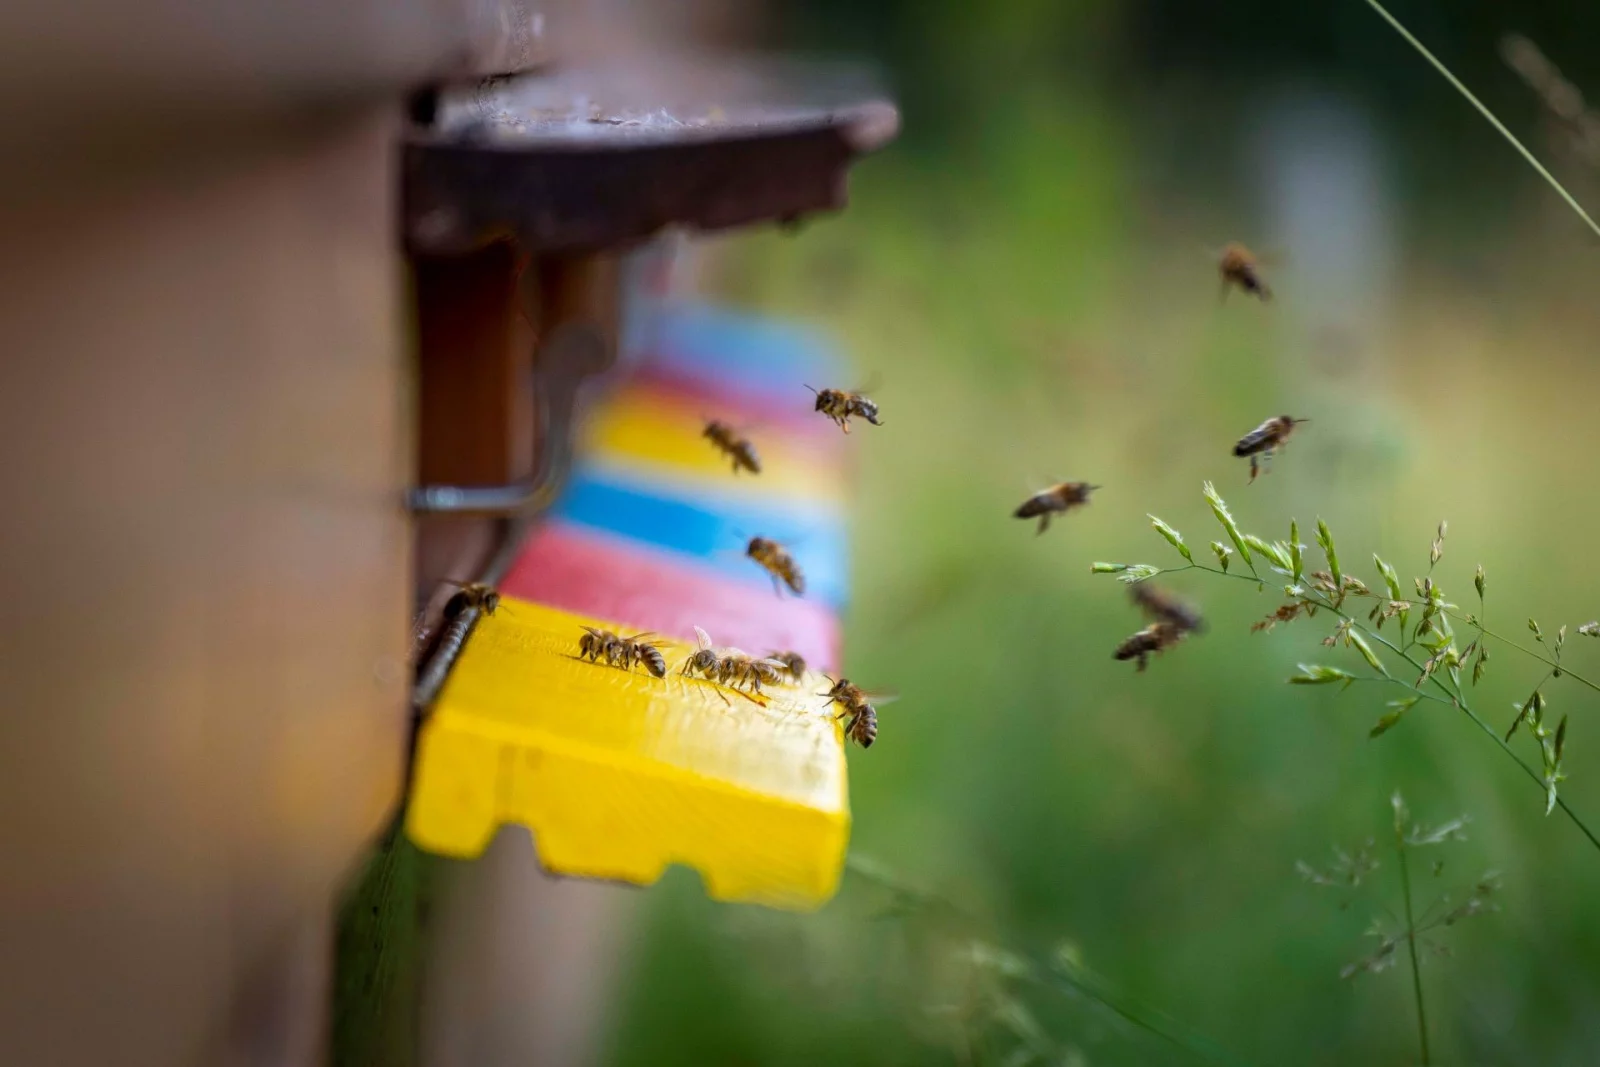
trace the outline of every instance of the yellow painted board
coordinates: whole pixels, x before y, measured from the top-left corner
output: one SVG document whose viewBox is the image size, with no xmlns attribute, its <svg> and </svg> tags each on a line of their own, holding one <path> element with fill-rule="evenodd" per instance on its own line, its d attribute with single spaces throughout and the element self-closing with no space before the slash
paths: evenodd
<svg viewBox="0 0 1600 1067">
<path fill-rule="evenodd" d="M 847 489 L 842 478 L 839 452 L 787 430 L 764 434 L 759 424 L 746 430 L 761 460 L 761 474 L 733 473 L 730 461 L 702 436 L 703 421 L 689 411 L 666 405 L 648 396 L 623 394 L 595 414 L 584 430 L 583 451 L 591 462 L 660 469 L 662 480 L 699 479 L 758 496 L 770 496 L 788 502 L 799 500 L 843 504 Z"/>
<path fill-rule="evenodd" d="M 669 664 L 667 679 L 580 660 L 575 656 L 584 624 L 627 633 L 627 628 L 505 596 L 495 614 L 478 622 L 421 732 L 407 821 L 408 837 L 426 851 L 461 858 L 479 856 L 502 823 L 530 828 L 543 865 L 554 873 L 650 884 L 671 862 L 696 868 L 713 898 L 804 910 L 819 907 L 837 891 L 850 824 L 843 729 L 815 694 L 828 685 L 816 674 L 796 685 L 769 689 L 765 705 L 678 672 L 692 648 L 680 642 L 657 641 Z"/>
</svg>

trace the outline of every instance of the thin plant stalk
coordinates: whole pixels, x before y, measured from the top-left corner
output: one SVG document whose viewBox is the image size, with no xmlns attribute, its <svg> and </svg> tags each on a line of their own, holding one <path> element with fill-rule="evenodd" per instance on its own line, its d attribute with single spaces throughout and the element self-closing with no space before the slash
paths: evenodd
<svg viewBox="0 0 1600 1067">
<path fill-rule="evenodd" d="M 1408 43 L 1432 65 L 1523 157 L 1536 172 L 1550 185 L 1593 232 L 1600 236 L 1600 226 L 1553 175 L 1439 59 L 1435 56 L 1376 0 L 1367 0 L 1368 4 Z"/>
<path fill-rule="evenodd" d="M 1431 1060 L 1428 1040 L 1425 1008 L 1416 940 L 1417 936 L 1404 830 L 1397 818 L 1395 829 L 1399 868 L 1404 898 L 1407 937 L 1412 973 L 1413 992 L 1417 1011 L 1418 1031 L 1422 1067 L 1429 1067 Z"/>
<path fill-rule="evenodd" d="M 1464 691 L 1452 689 L 1435 674 L 1428 679 L 1444 696 L 1440 697 L 1398 678 L 1388 678 L 1395 684 L 1428 700 L 1454 707 L 1462 712 L 1527 774 L 1531 780 L 1544 788 L 1544 780 L 1539 773 L 1511 748 L 1508 742 L 1472 709 Z M 1420 672 L 1422 666 L 1403 649 L 1379 632 L 1322 597 L 1306 597 L 1308 601 L 1338 617 L 1349 622 L 1369 639 L 1382 645 Z M 1192 562 L 1182 567 L 1164 569 L 1162 573 L 1178 573 L 1188 570 L 1199 570 L 1261 586 L 1265 582 L 1254 575 L 1236 574 L 1198 563 Z M 1600 851 L 1600 838 L 1567 803 L 1564 798 L 1558 796 L 1555 803 L 1596 849 Z"/>
<path fill-rule="evenodd" d="M 1085 997 L 1135 1026 L 1206 1062 L 1220 1065 L 1241 1063 L 1234 1056 L 1162 1011 L 1112 987 L 1108 981 L 1082 967 L 1074 967 L 1071 973 L 1022 953 L 1013 953 L 1028 964 L 1027 980 L 1037 986 L 1068 995 Z M 923 909 L 943 914 L 966 925 L 975 922 L 960 906 L 942 896 L 911 885 L 872 860 L 853 855 L 846 858 L 846 869 L 852 874 L 877 885 Z"/>
</svg>

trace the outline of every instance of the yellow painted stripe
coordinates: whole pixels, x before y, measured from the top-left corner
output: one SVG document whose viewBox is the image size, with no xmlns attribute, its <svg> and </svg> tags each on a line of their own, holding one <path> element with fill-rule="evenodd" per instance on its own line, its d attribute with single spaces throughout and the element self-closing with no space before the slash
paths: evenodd
<svg viewBox="0 0 1600 1067">
<path fill-rule="evenodd" d="M 765 706 L 677 672 L 693 648 L 677 642 L 657 641 L 669 664 L 668 678 L 656 679 L 637 666 L 631 673 L 575 658 L 583 624 L 624 631 L 623 627 L 507 597 L 493 616 L 480 620 L 419 738 L 417 765 L 407 817 L 408 836 L 427 851 L 466 859 L 480 854 L 502 823 L 528 826 L 545 867 L 557 873 L 651 884 L 670 862 L 698 869 L 712 898 L 802 909 L 820 907 L 837 889 L 850 827 L 842 729 L 814 694 L 827 686 L 818 675 L 770 691 Z"/>
<path fill-rule="evenodd" d="M 662 405 L 648 396 L 635 393 L 621 396 L 597 413 L 587 425 L 583 443 L 586 451 L 599 462 L 621 462 L 635 468 L 671 468 L 689 477 L 714 483 L 718 488 L 786 499 L 844 502 L 845 491 L 839 453 L 783 433 L 780 429 L 764 433 L 759 425 L 745 431 L 755 446 L 763 468 L 761 474 L 733 473 L 731 462 L 702 435 L 703 423 L 696 414 Z"/>
</svg>

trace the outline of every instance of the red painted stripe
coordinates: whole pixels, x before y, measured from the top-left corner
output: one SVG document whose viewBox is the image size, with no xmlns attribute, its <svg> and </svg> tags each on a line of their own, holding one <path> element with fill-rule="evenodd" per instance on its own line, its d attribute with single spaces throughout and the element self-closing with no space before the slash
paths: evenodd
<svg viewBox="0 0 1600 1067">
<path fill-rule="evenodd" d="M 695 624 L 705 629 L 717 644 L 737 647 L 752 653 L 790 649 L 799 652 L 814 669 L 836 671 L 840 658 L 839 622 L 824 606 L 805 600 L 785 597 L 722 576 L 687 559 L 560 522 L 550 522 L 531 535 L 500 587 L 504 593 L 567 611 L 607 619 L 635 629 L 693 643 Z"/>
</svg>

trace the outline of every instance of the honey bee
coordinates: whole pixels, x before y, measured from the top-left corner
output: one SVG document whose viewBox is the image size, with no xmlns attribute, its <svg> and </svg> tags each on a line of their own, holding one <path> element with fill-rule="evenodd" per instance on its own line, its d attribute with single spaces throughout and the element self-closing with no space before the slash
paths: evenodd
<svg viewBox="0 0 1600 1067">
<path fill-rule="evenodd" d="M 1044 533 L 1055 513 L 1064 514 L 1074 507 L 1088 504 L 1090 492 L 1103 487 L 1081 482 L 1060 482 L 1032 495 L 1014 511 L 1014 517 L 1021 519 L 1040 518 L 1037 534 Z"/>
<path fill-rule="evenodd" d="M 692 676 L 698 672 L 710 680 L 716 676 L 720 662 L 720 658 L 707 632 L 695 625 L 694 629 L 697 636 L 697 649 L 686 660 L 681 670 L 682 674 Z"/>
<path fill-rule="evenodd" d="M 620 652 L 621 638 L 609 631 L 583 625 L 585 632 L 579 643 L 579 657 L 598 663 L 603 655 L 607 662 L 614 665 Z"/>
<path fill-rule="evenodd" d="M 1268 459 L 1285 444 L 1297 425 L 1309 422 L 1309 419 L 1300 419 L 1287 415 L 1280 415 L 1267 420 L 1238 440 L 1233 448 L 1233 455 L 1237 457 L 1250 456 L 1251 482 L 1255 480 L 1259 472 L 1258 461 Z"/>
<path fill-rule="evenodd" d="M 715 420 L 708 420 L 702 434 L 731 459 L 734 473 L 738 473 L 742 469 L 758 475 L 761 471 L 760 462 L 752 443 L 748 439 L 741 436 L 728 424 Z"/>
<path fill-rule="evenodd" d="M 1148 658 L 1151 654 L 1161 652 L 1182 640 L 1186 633 L 1181 627 L 1166 621 L 1156 621 L 1130 636 L 1117 646 L 1113 654 L 1115 659 L 1119 661 L 1137 658 L 1137 670 L 1141 672 L 1146 669 Z"/>
<path fill-rule="evenodd" d="M 1146 627 L 1128 637 L 1116 647 L 1112 656 L 1119 661 L 1138 659 L 1138 671 L 1145 671 L 1150 655 L 1161 652 L 1183 640 L 1189 633 L 1202 631 L 1204 624 L 1202 618 L 1195 609 L 1147 582 L 1139 582 L 1132 587 L 1131 592 L 1134 601 L 1152 620 Z"/>
<path fill-rule="evenodd" d="M 879 733 L 875 703 L 887 703 L 896 698 L 891 694 L 869 693 L 842 677 L 825 693 L 819 695 L 825 696 L 830 704 L 837 704 L 842 709 L 838 717 L 846 720 L 844 730 L 846 737 L 864 748 L 871 747 Z"/>
<path fill-rule="evenodd" d="M 852 416 L 862 418 L 876 426 L 881 426 L 878 405 L 860 393 L 828 388 L 819 391 L 807 385 L 816 396 L 815 411 L 823 413 L 838 424 L 847 435 L 850 431 L 849 421 Z"/>
<path fill-rule="evenodd" d="M 457 586 L 459 591 L 448 600 L 442 614 L 448 619 L 457 616 L 467 607 L 477 607 L 486 615 L 493 615 L 500 602 L 500 593 L 491 586 L 483 583 L 474 583 L 463 582 L 453 579 L 443 579 L 446 584 Z"/>
<path fill-rule="evenodd" d="M 798 683 L 802 680 L 806 672 L 807 666 L 805 659 L 797 652 L 790 650 L 786 651 L 769 651 L 767 660 L 782 663 L 786 671 L 793 682 Z"/>
<path fill-rule="evenodd" d="M 609 631 L 583 625 L 585 632 L 579 643 L 579 656 L 597 663 L 603 655 L 608 664 L 630 672 L 636 660 L 643 664 L 647 671 L 658 678 L 666 675 L 666 664 L 663 655 L 655 645 L 642 639 L 652 636 L 648 631 L 623 638 Z"/>
<path fill-rule="evenodd" d="M 1230 286 L 1236 286 L 1246 293 L 1257 297 L 1264 302 L 1270 301 L 1273 294 L 1260 275 L 1258 258 L 1241 244 L 1234 242 L 1226 246 L 1219 255 L 1218 267 L 1221 278 L 1221 299 L 1225 299 Z"/>
<path fill-rule="evenodd" d="M 785 665 L 776 661 L 754 658 L 737 649 L 727 649 L 718 665 L 718 682 L 733 688 L 743 687 L 756 694 L 761 694 L 763 684 L 776 685 L 781 683 Z"/>
<path fill-rule="evenodd" d="M 1204 630 L 1204 621 L 1196 609 L 1146 580 L 1134 584 L 1130 590 L 1133 600 L 1153 621 L 1168 623 L 1187 632 L 1200 632 Z"/>
<path fill-rule="evenodd" d="M 622 658 L 622 666 L 624 670 L 631 670 L 634 660 L 638 660 L 652 676 L 659 678 L 665 677 L 667 670 L 665 658 L 655 644 L 641 639 L 653 634 L 643 633 L 624 640 L 624 650 Z"/>
<path fill-rule="evenodd" d="M 745 554 L 764 568 L 772 578 L 775 590 L 781 594 L 780 580 L 796 595 L 803 595 L 805 590 L 804 576 L 789 551 L 777 542 L 767 538 L 757 536 L 750 539 Z"/>
<path fill-rule="evenodd" d="M 756 694 L 760 694 L 762 684 L 776 685 L 780 683 L 785 665 L 777 660 L 756 659 L 737 649 L 717 649 L 706 632 L 696 625 L 697 648 L 685 661 L 680 673 L 692 676 L 697 673 L 707 679 L 735 689 L 743 687 Z"/>
</svg>

